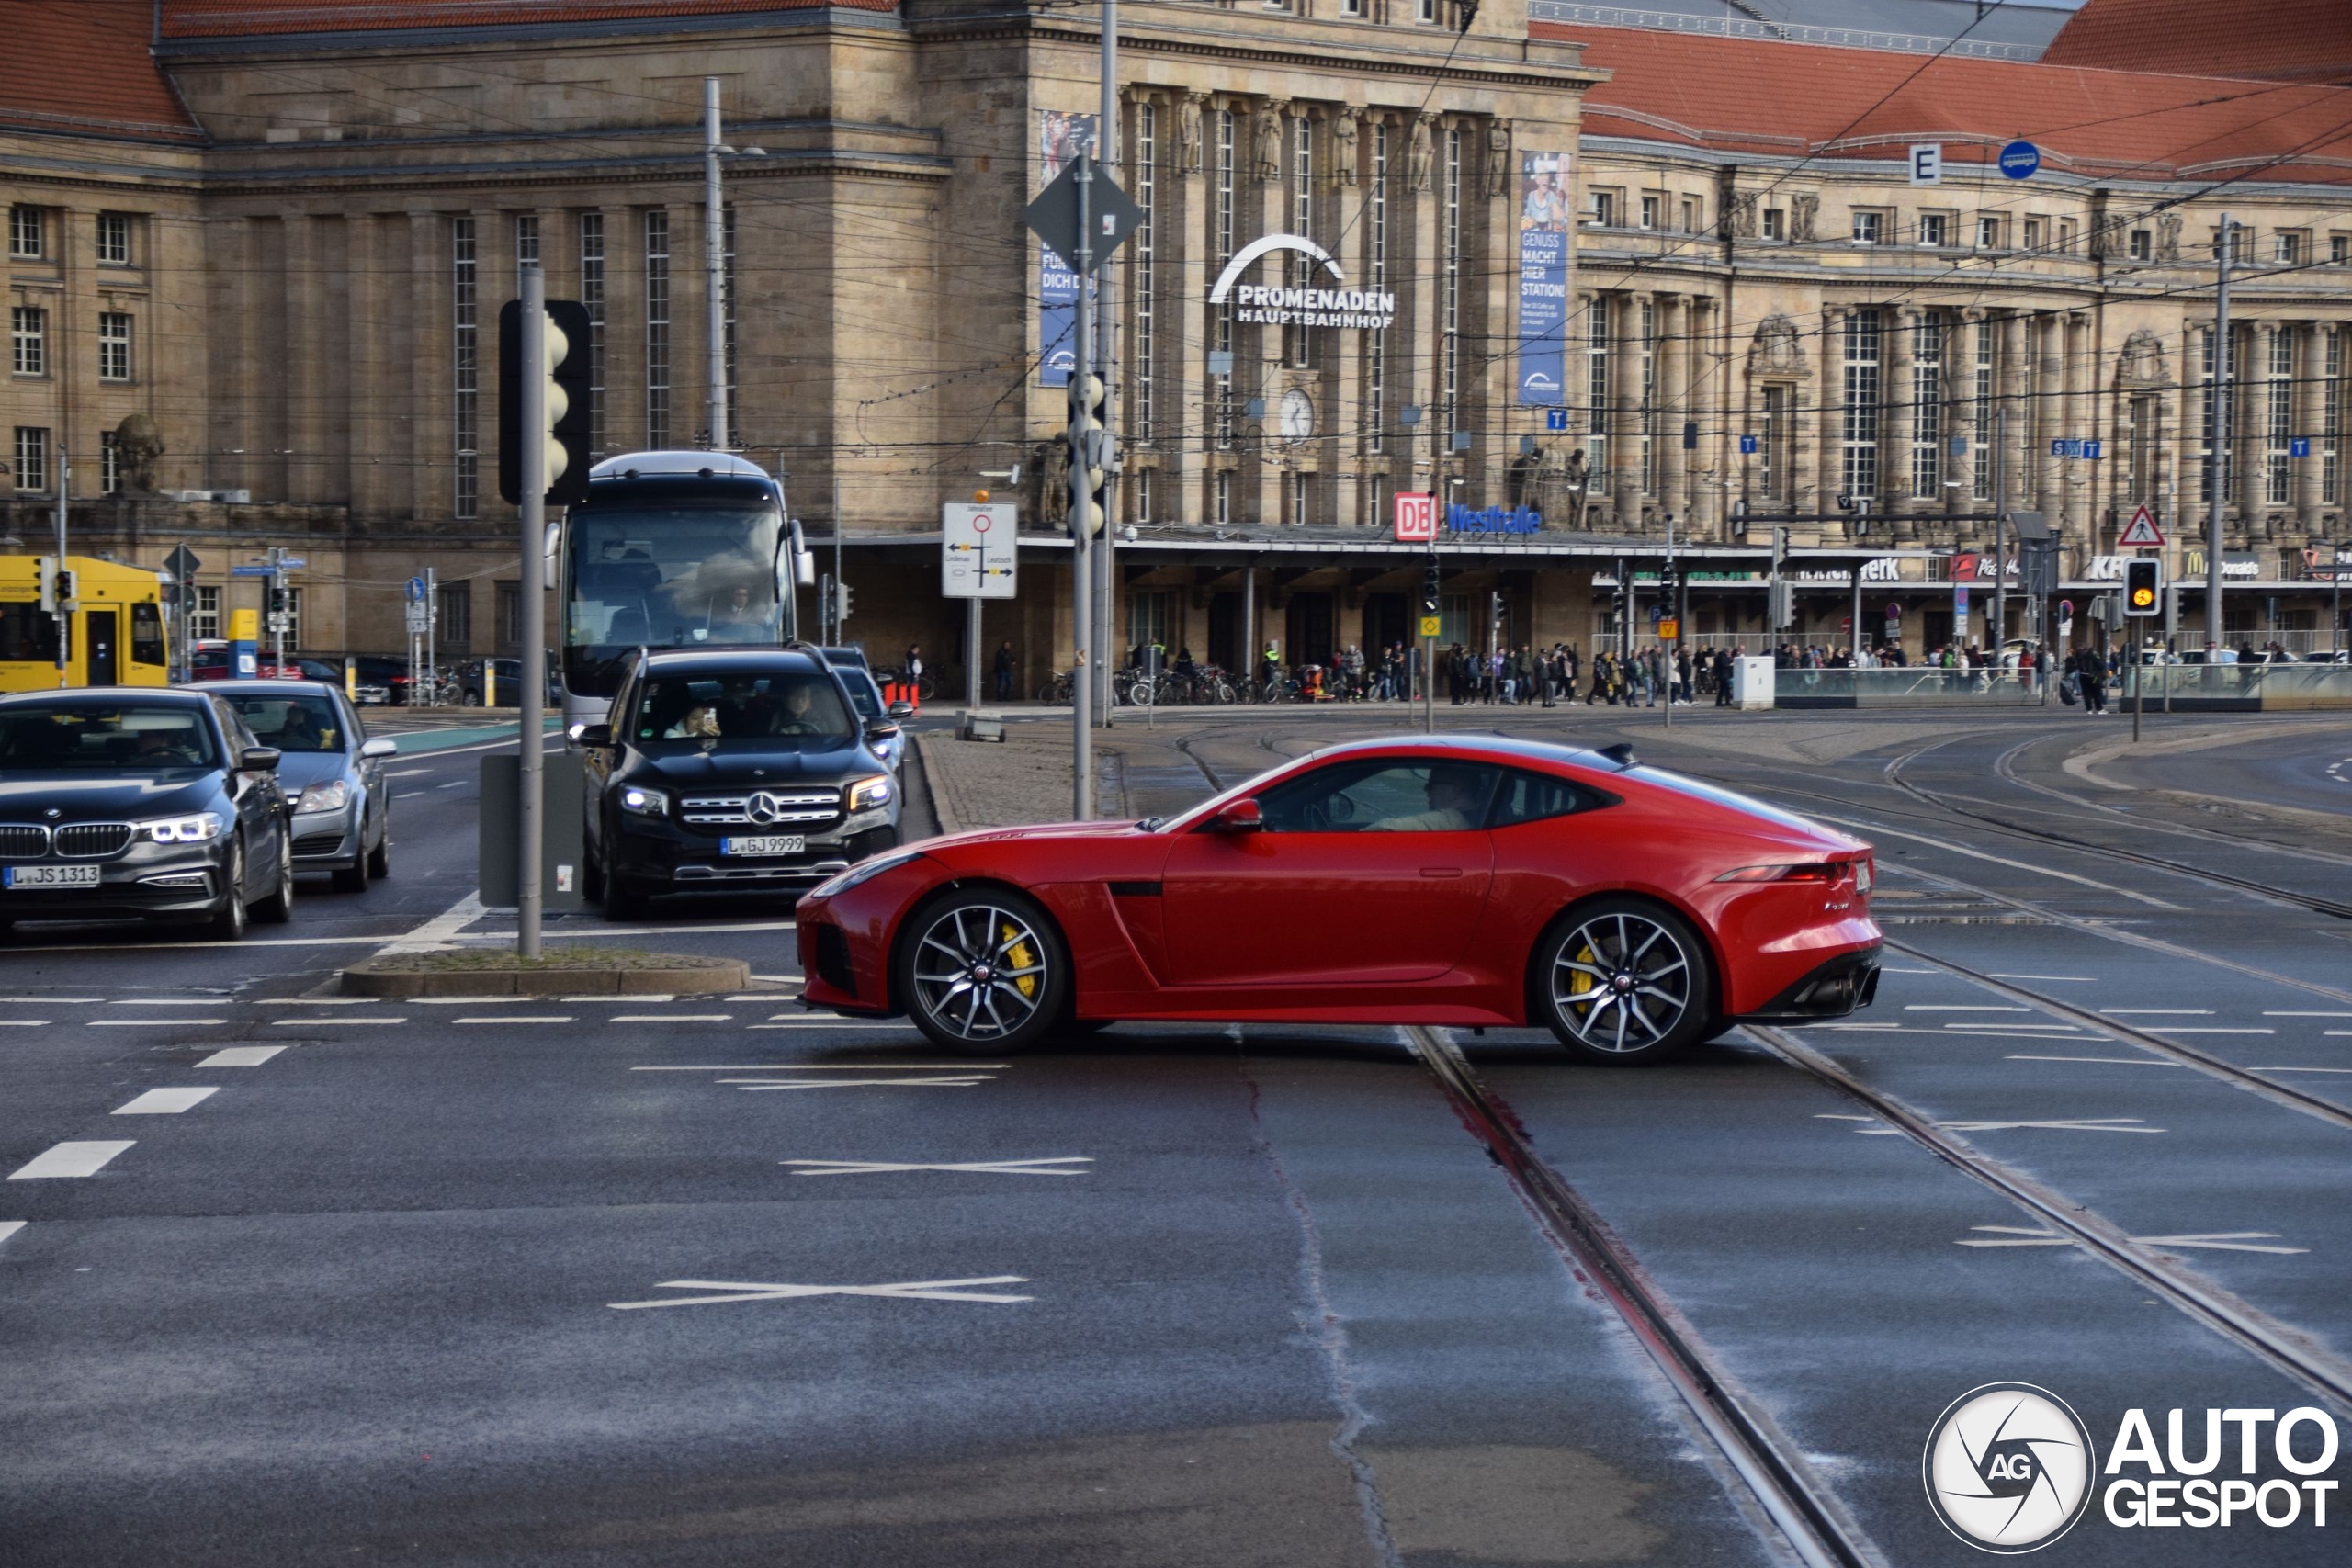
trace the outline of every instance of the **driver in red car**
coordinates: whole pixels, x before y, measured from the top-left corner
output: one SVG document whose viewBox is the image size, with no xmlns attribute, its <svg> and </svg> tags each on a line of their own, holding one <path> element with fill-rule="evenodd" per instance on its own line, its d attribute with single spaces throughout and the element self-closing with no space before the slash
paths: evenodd
<svg viewBox="0 0 2352 1568">
<path fill-rule="evenodd" d="M 1441 766 L 1433 768 L 1424 789 L 1430 808 L 1426 812 L 1378 819 L 1368 825 L 1368 831 L 1467 831 L 1473 825 L 1468 816 L 1481 806 L 1480 790 L 1476 774 L 1469 771 Z"/>
</svg>

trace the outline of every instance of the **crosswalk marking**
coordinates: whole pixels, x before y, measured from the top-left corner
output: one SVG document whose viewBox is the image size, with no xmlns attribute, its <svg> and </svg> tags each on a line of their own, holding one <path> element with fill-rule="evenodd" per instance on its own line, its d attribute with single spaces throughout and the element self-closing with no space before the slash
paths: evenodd
<svg viewBox="0 0 2352 1568">
<path fill-rule="evenodd" d="M 75 1178 L 93 1176 L 111 1160 L 133 1145 L 134 1140 L 84 1140 L 59 1143 L 11 1174 L 9 1180 Z"/>
<path fill-rule="evenodd" d="M 184 1113 L 219 1091 L 216 1088 L 178 1087 L 153 1089 L 143 1092 L 113 1111 L 113 1115 L 157 1115 Z"/>
<path fill-rule="evenodd" d="M 197 1067 L 257 1066 L 288 1048 L 282 1045 L 230 1046 L 215 1052 L 195 1064 Z"/>
</svg>

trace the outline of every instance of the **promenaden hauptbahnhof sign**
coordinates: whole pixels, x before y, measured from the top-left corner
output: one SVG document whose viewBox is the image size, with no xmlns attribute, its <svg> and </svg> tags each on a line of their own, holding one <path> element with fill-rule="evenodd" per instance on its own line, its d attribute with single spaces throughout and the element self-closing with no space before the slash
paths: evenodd
<svg viewBox="0 0 2352 1568">
<path fill-rule="evenodd" d="M 1393 323 L 1397 298 L 1393 292 L 1346 288 L 1268 286 L 1239 283 L 1240 276 L 1262 256 L 1280 250 L 1306 254 L 1336 282 L 1344 284 L 1344 275 L 1337 260 L 1313 241 L 1301 236 L 1279 233 L 1263 236 L 1238 251 L 1222 270 L 1208 298 L 1211 305 L 1230 304 L 1235 322 L 1248 324 L 1381 330 Z"/>
</svg>

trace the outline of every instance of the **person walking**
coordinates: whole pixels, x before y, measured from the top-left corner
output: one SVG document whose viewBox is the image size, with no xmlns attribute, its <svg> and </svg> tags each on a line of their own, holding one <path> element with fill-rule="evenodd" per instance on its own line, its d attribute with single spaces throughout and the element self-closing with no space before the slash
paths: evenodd
<svg viewBox="0 0 2352 1568">
<path fill-rule="evenodd" d="M 993 694 L 996 701 L 1011 701 L 1013 692 L 1015 660 L 1012 643 L 1008 639 L 1002 642 L 993 655 Z"/>
<path fill-rule="evenodd" d="M 2085 649 L 2079 662 L 2079 683 L 2086 716 L 2093 714 L 2104 715 L 2106 711 L 2105 696 L 2106 672 L 2103 660 L 2096 649 Z"/>
</svg>

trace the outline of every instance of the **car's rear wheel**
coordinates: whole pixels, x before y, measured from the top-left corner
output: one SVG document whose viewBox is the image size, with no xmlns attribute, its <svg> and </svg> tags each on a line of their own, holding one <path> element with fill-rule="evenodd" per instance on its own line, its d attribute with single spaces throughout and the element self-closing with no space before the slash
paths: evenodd
<svg viewBox="0 0 2352 1568">
<path fill-rule="evenodd" d="M 1536 1020 L 1551 1029 L 1571 1053 L 1591 1062 L 1628 1066 L 1657 1061 L 1702 1036 L 1713 1016 L 1713 981 L 1703 944 L 1687 922 L 1663 907 L 1634 898 L 1611 897 L 1577 907 L 1555 924 L 1538 945 L 1531 980 Z"/>
<path fill-rule="evenodd" d="M 896 990 L 912 1021 L 933 1043 L 947 1050 L 978 1055 L 1022 1050 L 1052 1035 L 1067 1015 L 1070 980 L 1068 951 L 1057 929 L 1032 899 L 1009 890 L 976 888 L 956 891 L 921 909 L 910 923 L 897 956 Z"/>
</svg>

